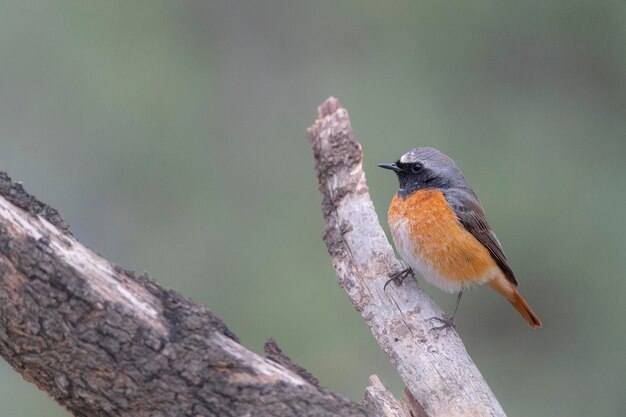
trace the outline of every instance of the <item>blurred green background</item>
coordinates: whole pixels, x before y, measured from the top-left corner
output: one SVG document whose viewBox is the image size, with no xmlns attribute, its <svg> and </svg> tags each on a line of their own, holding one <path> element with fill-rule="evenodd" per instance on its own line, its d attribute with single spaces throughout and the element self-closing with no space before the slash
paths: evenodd
<svg viewBox="0 0 626 417">
<path fill-rule="evenodd" d="M 540 331 L 531 331 L 505 300 L 486 287 L 472 290 L 463 300 L 457 326 L 468 350 L 510 416 L 623 416 L 626 405 L 626 219 L 626 4 L 622 1 L 426 1 L 218 1 L 64 1 L 0 0 L 0 167 L 62 213 L 79 239 L 123 267 L 150 272 L 159 283 L 186 293 L 221 316 L 247 347 L 259 352 L 265 339 L 273 335 L 288 355 L 319 377 L 324 385 L 360 401 L 369 375 L 375 372 L 398 394 L 403 386 L 337 283 L 321 238 L 320 199 L 304 129 L 314 121 L 317 106 L 329 95 L 337 95 L 350 112 L 355 132 L 362 143 L 371 194 L 382 220 L 397 185 L 392 174 L 375 168 L 378 162 L 391 162 L 413 146 L 434 146 L 454 157 L 476 190 L 520 280 L 520 289 L 545 324 Z M 0 369 L 0 417 L 68 416 L 64 411 L 2 362 Z M 449 312 L 455 297 L 423 285 Z"/>
</svg>

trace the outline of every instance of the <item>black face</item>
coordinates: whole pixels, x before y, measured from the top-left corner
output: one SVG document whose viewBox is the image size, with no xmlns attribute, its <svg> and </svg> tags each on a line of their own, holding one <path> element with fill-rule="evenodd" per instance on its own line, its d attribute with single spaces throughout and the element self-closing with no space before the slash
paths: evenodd
<svg viewBox="0 0 626 417">
<path fill-rule="evenodd" d="M 446 188 L 449 186 L 443 177 L 438 176 L 437 173 L 426 167 L 420 162 L 404 163 L 399 160 L 391 164 L 380 164 L 377 166 L 394 171 L 398 177 L 400 187 L 397 194 L 401 197 L 405 198 L 414 192 L 421 189 L 436 188 Z"/>
<path fill-rule="evenodd" d="M 414 192 L 421 189 L 437 189 L 441 190 L 452 189 L 462 189 L 467 190 L 473 193 L 455 162 L 450 158 L 441 152 L 433 148 L 427 147 L 419 147 L 413 149 L 406 153 L 397 161 L 391 164 L 380 164 L 379 167 L 394 171 L 398 177 L 400 185 L 398 196 L 405 198 Z"/>
</svg>

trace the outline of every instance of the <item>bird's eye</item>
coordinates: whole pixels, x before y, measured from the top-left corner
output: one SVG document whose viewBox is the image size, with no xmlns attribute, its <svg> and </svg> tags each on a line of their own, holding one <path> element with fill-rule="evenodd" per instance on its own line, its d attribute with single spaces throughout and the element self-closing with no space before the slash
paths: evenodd
<svg viewBox="0 0 626 417">
<path fill-rule="evenodd" d="M 423 167 L 423 165 L 421 163 L 417 162 L 413 164 L 412 163 L 411 170 L 414 173 L 418 173 Z"/>
</svg>

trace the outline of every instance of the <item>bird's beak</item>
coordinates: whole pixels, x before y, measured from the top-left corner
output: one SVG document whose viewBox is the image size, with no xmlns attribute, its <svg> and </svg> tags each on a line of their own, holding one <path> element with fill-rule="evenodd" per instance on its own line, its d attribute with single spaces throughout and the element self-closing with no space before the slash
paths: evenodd
<svg viewBox="0 0 626 417">
<path fill-rule="evenodd" d="M 395 164 L 397 163 L 387 163 L 385 164 L 378 164 L 378 167 L 394 171 L 395 172 L 399 172 L 403 170 Z"/>
</svg>

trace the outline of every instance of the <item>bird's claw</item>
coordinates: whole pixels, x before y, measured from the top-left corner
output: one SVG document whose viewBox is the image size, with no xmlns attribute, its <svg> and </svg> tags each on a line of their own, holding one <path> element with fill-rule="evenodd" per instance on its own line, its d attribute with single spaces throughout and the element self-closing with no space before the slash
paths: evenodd
<svg viewBox="0 0 626 417">
<path fill-rule="evenodd" d="M 414 277 L 414 273 L 412 269 L 413 268 L 408 267 L 404 269 L 396 272 L 390 275 L 388 280 L 385 283 L 383 288 L 385 292 L 387 287 L 390 282 L 395 281 L 397 282 L 397 285 L 402 285 L 403 281 L 409 276 L 410 276 Z"/>
<path fill-rule="evenodd" d="M 439 322 L 443 324 L 442 325 L 433 327 L 429 330 L 429 332 L 442 330 L 450 328 L 456 328 L 456 326 L 454 323 L 454 317 L 448 318 L 444 316 L 444 318 L 436 317 L 432 317 L 427 320 L 434 320 Z"/>
</svg>

